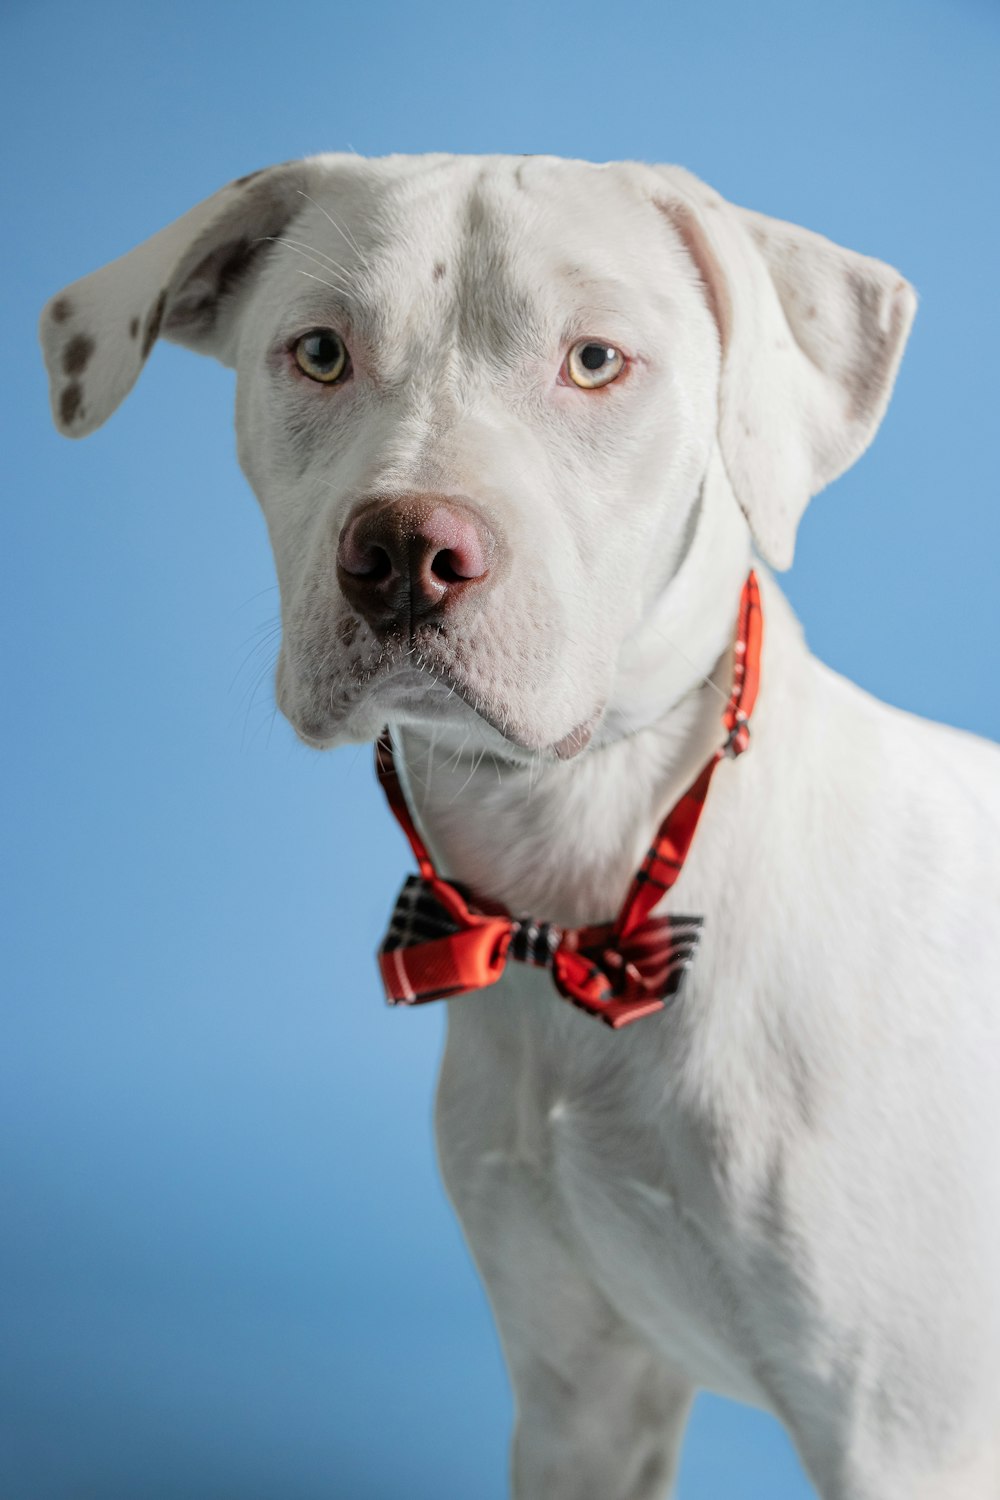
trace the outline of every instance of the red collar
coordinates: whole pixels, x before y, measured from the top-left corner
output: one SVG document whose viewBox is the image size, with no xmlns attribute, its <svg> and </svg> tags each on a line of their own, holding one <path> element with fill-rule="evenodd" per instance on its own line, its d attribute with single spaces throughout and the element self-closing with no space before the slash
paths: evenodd
<svg viewBox="0 0 1000 1500">
<path fill-rule="evenodd" d="M 376 744 L 376 770 L 385 795 L 413 850 L 421 873 L 408 877 L 401 891 L 378 960 L 389 1004 L 413 1005 L 495 984 L 510 959 L 550 968 L 559 994 L 616 1029 L 661 1009 L 677 990 L 695 954 L 703 918 L 651 914 L 679 877 L 702 812 L 712 775 L 722 758 L 739 756 L 749 745 L 749 721 L 758 691 L 763 626 L 757 577 L 751 571 L 742 590 L 735 647 L 732 690 L 723 717 L 724 741 L 664 819 L 614 921 L 597 926 L 571 929 L 512 915 L 502 907 L 438 876 L 409 810 L 395 764 L 389 735 L 386 731 Z"/>
</svg>

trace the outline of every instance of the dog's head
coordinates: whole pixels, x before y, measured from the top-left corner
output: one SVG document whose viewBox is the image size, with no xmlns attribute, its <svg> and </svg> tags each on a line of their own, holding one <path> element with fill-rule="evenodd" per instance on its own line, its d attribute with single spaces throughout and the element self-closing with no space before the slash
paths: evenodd
<svg viewBox="0 0 1000 1500">
<path fill-rule="evenodd" d="M 236 368 L 239 459 L 262 504 L 274 549 L 282 597 L 283 639 L 277 674 L 278 702 L 301 736 L 317 746 L 372 737 L 386 722 L 435 721 L 462 726 L 505 754 L 572 755 L 613 720 L 624 655 L 694 553 L 729 552 L 743 569 L 751 541 L 778 568 L 791 562 L 796 524 L 808 498 L 848 467 L 870 442 L 885 410 L 916 303 L 911 289 L 893 269 L 801 229 L 733 206 L 680 168 L 525 158 L 436 156 L 374 160 L 332 154 L 267 169 L 230 184 L 129 254 L 69 287 L 45 307 L 41 327 L 59 429 L 77 437 L 101 425 L 129 391 L 159 334 Z M 714 464 L 735 502 L 723 529 L 706 535 L 704 483 Z"/>
</svg>

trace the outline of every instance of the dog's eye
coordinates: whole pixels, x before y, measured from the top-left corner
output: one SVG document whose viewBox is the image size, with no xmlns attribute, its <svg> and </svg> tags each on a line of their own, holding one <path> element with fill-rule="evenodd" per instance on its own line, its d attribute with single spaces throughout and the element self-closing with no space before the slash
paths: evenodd
<svg viewBox="0 0 1000 1500">
<path fill-rule="evenodd" d="M 349 359 L 347 349 L 339 335 L 329 329 L 316 329 L 297 339 L 293 352 L 296 362 L 305 375 L 321 383 L 332 384 L 343 378 L 348 368 Z"/>
<path fill-rule="evenodd" d="M 594 389 L 605 385 L 616 379 L 621 374 L 626 362 L 622 352 L 596 340 L 582 340 L 573 346 L 568 352 L 565 369 L 570 380 L 579 387 L 586 389 Z"/>
</svg>

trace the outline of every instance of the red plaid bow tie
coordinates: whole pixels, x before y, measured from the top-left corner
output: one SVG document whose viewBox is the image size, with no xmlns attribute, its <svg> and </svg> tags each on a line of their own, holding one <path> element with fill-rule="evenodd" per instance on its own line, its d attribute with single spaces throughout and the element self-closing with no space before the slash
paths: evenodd
<svg viewBox="0 0 1000 1500">
<path fill-rule="evenodd" d="M 418 1004 L 489 986 L 499 979 L 509 959 L 550 968 L 557 991 L 575 1005 L 616 1029 L 661 1009 L 678 988 L 699 944 L 702 918 L 650 913 L 677 881 L 697 827 L 714 770 L 724 757 L 739 755 L 749 744 L 749 720 L 758 690 L 762 624 L 758 584 L 751 571 L 742 592 L 734 657 L 733 687 L 722 721 L 727 737 L 663 821 L 615 921 L 596 926 L 570 929 L 509 914 L 504 908 L 438 876 L 412 818 L 393 759 L 390 737 L 384 733 L 376 745 L 376 771 L 390 806 L 411 844 L 421 873 L 405 880 L 378 958 L 389 1004 Z"/>
</svg>

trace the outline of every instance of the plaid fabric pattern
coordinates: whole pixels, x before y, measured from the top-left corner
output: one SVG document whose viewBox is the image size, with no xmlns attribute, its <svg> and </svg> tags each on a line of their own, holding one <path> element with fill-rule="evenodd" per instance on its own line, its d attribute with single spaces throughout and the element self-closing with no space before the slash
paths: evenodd
<svg viewBox="0 0 1000 1500">
<path fill-rule="evenodd" d="M 631 934 L 627 944 L 631 960 L 651 991 L 664 997 L 676 994 L 694 958 L 702 933 L 704 923 L 702 917 L 670 915 L 659 919 L 652 919 Z"/>
<path fill-rule="evenodd" d="M 420 876 L 412 875 L 407 878 L 399 895 L 380 951 L 385 953 L 454 935 L 461 928 L 454 916 L 435 900 L 432 886 Z"/>
<path fill-rule="evenodd" d="M 485 987 L 499 980 L 508 959 L 550 969 L 557 991 L 570 1002 L 616 1029 L 662 1009 L 679 989 L 694 959 L 704 924 L 702 917 L 652 913 L 654 908 L 677 881 L 695 833 L 715 769 L 723 759 L 741 754 L 749 744 L 749 722 L 758 689 L 763 627 L 757 578 L 751 571 L 742 591 L 734 655 L 732 691 L 722 720 L 726 739 L 662 822 L 616 920 L 598 927 L 567 929 L 527 917 L 513 917 L 494 903 L 476 900 L 466 887 L 439 878 L 410 813 L 386 735 L 376 745 L 376 771 L 392 810 L 411 843 L 421 873 L 406 878 L 378 956 L 388 1003 L 413 1005 Z"/>
</svg>

